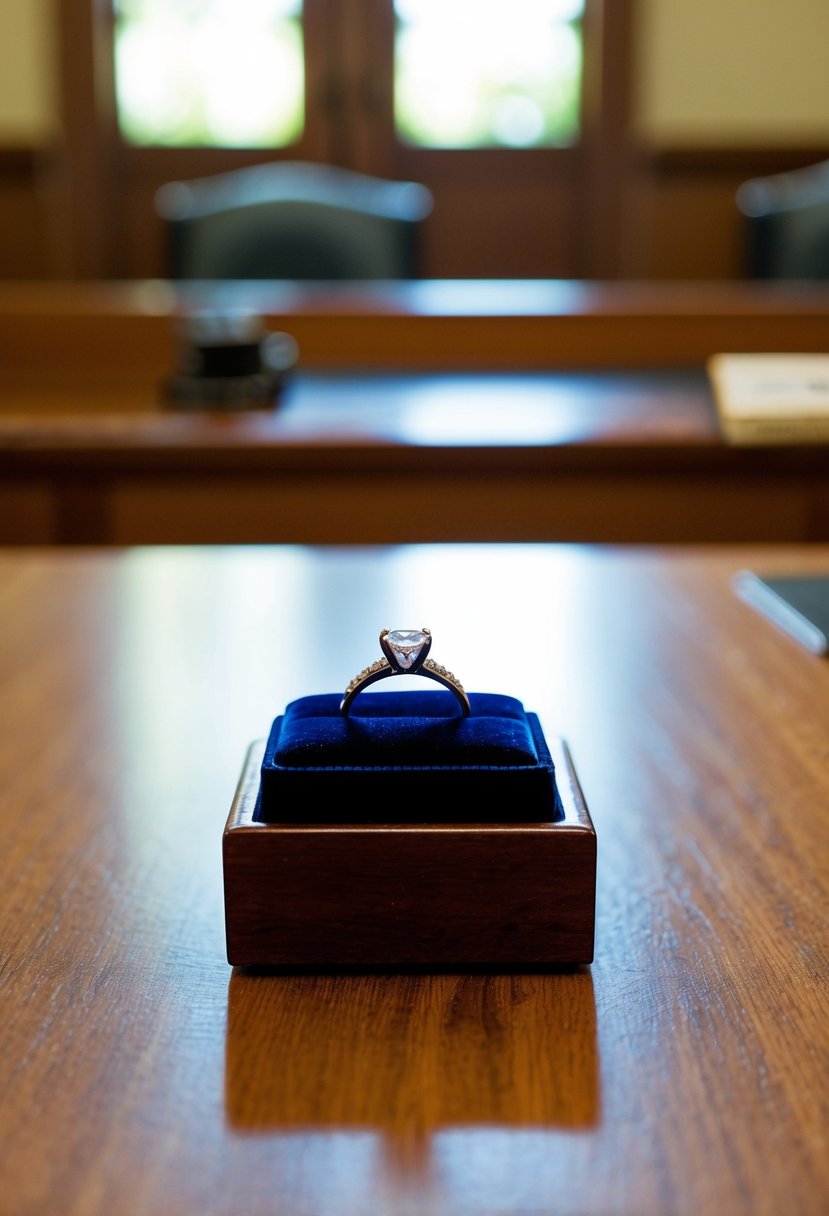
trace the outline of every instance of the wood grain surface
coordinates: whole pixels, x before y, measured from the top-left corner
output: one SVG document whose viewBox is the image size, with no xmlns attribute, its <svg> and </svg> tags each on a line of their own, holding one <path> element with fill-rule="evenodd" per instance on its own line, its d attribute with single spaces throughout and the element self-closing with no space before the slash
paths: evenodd
<svg viewBox="0 0 829 1216">
<path fill-rule="evenodd" d="M 5 1216 L 328 1216 L 789 1216 L 824 1216 L 829 1206 L 829 961 L 829 668 L 737 599 L 730 581 L 738 570 L 829 573 L 829 548 L 627 548 L 474 545 L 367 548 L 238 547 L 0 551 L 0 1009 L 0 1212 Z M 224 936 L 220 839 L 247 747 L 293 697 L 340 689 L 375 654 L 377 630 L 417 623 L 431 626 L 436 660 L 452 665 L 467 689 L 515 694 L 569 745 L 598 837 L 596 953 L 592 966 L 561 973 L 552 970 L 248 972 L 227 966 Z"/>
</svg>

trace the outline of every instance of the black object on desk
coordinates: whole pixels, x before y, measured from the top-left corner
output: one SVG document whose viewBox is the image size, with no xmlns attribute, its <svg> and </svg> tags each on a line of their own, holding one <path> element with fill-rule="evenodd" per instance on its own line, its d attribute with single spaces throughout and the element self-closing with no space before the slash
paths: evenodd
<svg viewBox="0 0 829 1216">
<path fill-rule="evenodd" d="M 734 588 L 739 597 L 812 652 L 821 655 L 829 654 L 829 576 L 813 575 L 765 576 L 746 569 L 735 575 Z"/>
<path fill-rule="evenodd" d="M 182 410 L 232 411 L 275 408 L 286 380 L 298 360 L 298 347 L 291 335 L 281 332 L 267 332 L 262 317 L 246 310 L 203 309 L 194 312 L 183 319 L 179 336 L 178 369 L 163 384 L 163 397 L 168 408 Z"/>
</svg>

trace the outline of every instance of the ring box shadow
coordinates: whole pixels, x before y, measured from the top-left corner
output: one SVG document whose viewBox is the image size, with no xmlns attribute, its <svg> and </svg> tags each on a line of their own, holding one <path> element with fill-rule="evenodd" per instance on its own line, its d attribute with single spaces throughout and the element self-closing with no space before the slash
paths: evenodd
<svg viewBox="0 0 829 1216">
<path fill-rule="evenodd" d="M 539 719 L 514 698 L 493 694 L 469 694 L 473 712 L 465 719 L 453 714 L 451 693 L 441 692 L 363 693 L 347 719 L 339 711 L 339 697 L 329 693 L 295 700 L 273 723 L 269 736 L 250 745 L 224 831 L 222 844 L 227 955 L 230 965 L 278 967 L 577 965 L 593 961 L 597 841 L 595 831 L 565 740 L 545 738 Z"/>
</svg>

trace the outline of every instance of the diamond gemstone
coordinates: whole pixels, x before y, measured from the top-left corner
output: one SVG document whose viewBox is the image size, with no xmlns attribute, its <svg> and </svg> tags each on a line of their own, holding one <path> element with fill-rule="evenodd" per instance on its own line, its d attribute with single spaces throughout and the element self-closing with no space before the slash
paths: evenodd
<svg viewBox="0 0 829 1216">
<path fill-rule="evenodd" d="M 386 641 L 393 653 L 401 669 L 407 670 L 415 663 L 427 639 L 426 634 L 421 630 L 391 630 L 386 637 Z"/>
</svg>

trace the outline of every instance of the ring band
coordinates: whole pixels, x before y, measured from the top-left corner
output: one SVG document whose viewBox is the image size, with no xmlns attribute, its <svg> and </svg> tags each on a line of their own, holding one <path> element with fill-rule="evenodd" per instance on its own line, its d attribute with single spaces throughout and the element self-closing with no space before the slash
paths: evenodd
<svg viewBox="0 0 829 1216">
<path fill-rule="evenodd" d="M 424 628 L 419 630 L 407 629 L 381 630 L 379 637 L 383 657 L 363 669 L 349 682 L 340 705 L 341 713 L 347 714 L 352 703 L 358 694 L 375 682 L 391 676 L 402 675 L 419 675 L 432 679 L 454 694 L 464 718 L 470 714 L 470 704 L 464 688 L 452 672 L 428 657 L 432 642 L 430 629 Z"/>
</svg>

